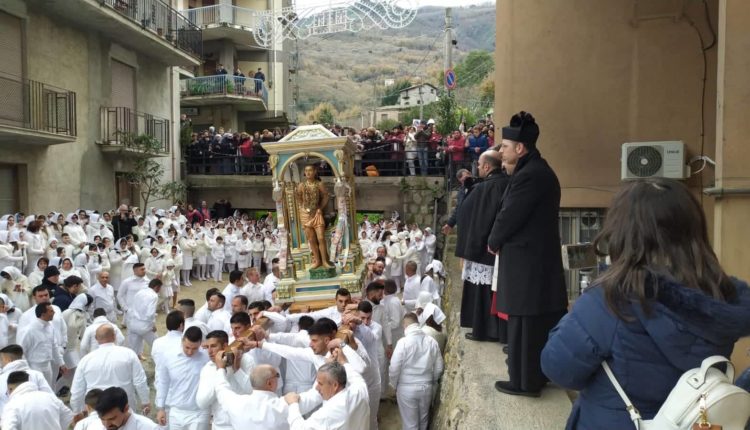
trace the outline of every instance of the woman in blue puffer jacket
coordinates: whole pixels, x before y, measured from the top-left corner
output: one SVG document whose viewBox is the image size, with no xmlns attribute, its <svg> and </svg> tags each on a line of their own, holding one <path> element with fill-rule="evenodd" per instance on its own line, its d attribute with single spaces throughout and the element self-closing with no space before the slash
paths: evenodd
<svg viewBox="0 0 750 430">
<path fill-rule="evenodd" d="M 683 184 L 667 179 L 648 179 L 627 184 L 615 197 L 602 230 L 594 243 L 597 250 L 610 256 L 612 265 L 576 302 L 572 310 L 551 333 L 541 357 L 543 370 L 550 380 L 563 387 L 580 391 L 566 428 L 572 430 L 630 430 L 634 428 L 624 404 L 600 366 L 606 360 L 620 383 L 645 420 L 653 418 L 682 374 L 692 368 L 699 367 L 704 358 L 714 355 L 730 356 L 737 340 L 750 333 L 750 290 L 744 282 L 731 278 L 724 273 L 709 243 L 705 218 L 700 205 Z"/>
</svg>

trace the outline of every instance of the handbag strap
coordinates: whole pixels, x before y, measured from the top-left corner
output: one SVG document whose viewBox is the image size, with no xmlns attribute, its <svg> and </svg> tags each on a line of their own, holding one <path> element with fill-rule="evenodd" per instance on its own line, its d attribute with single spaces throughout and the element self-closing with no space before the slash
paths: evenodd
<svg viewBox="0 0 750 430">
<path fill-rule="evenodd" d="M 602 361 L 602 366 L 607 376 L 616 390 L 618 394 L 626 405 L 626 409 L 637 430 L 641 429 L 640 428 L 640 422 L 642 418 L 639 412 L 635 407 L 617 380 L 611 369 L 606 361 Z"/>
</svg>

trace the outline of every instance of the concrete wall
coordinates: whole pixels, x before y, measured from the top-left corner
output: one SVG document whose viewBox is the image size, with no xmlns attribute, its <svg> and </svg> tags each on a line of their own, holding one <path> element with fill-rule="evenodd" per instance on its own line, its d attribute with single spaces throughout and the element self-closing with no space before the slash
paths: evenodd
<svg viewBox="0 0 750 430">
<path fill-rule="evenodd" d="M 683 140 L 687 145 L 690 157 L 700 153 L 703 56 L 695 30 L 687 22 L 692 19 L 704 35 L 708 45 L 710 38 L 701 2 L 687 2 L 686 17 L 640 21 L 634 26 L 634 18 L 648 14 L 653 10 L 643 10 L 634 15 L 634 1 L 573 0 L 569 1 L 523 0 L 498 0 L 497 5 L 496 97 L 495 118 L 501 124 L 515 112 L 526 109 L 534 114 L 541 127 L 539 149 L 559 175 L 563 191 L 563 207 L 607 207 L 620 181 L 620 145 L 625 142 L 657 140 Z M 708 51 L 708 75 L 706 101 L 706 137 L 704 153 L 714 154 L 713 128 L 716 48 Z M 647 6 L 667 12 L 678 1 L 656 0 Z M 716 1 L 711 1 L 711 21 L 716 21 Z M 697 187 L 699 181 L 691 180 L 688 184 Z"/>
<path fill-rule="evenodd" d="M 6 145 L 0 147 L 0 157 L 4 162 L 25 165 L 26 180 L 20 187 L 24 195 L 20 201 L 26 201 L 22 209 L 28 212 L 68 211 L 83 207 L 87 208 L 108 209 L 115 206 L 115 172 L 129 169 L 127 158 L 105 156 L 95 142 L 100 139 L 100 106 L 110 106 L 110 62 L 113 57 L 137 68 L 137 109 L 176 122 L 179 117 L 175 105 L 174 93 L 176 84 L 171 81 L 171 67 L 117 45 L 104 35 L 69 25 L 62 20 L 50 18 L 41 11 L 27 9 L 23 2 L 13 0 L 2 3 L 3 10 L 25 19 L 25 40 L 26 74 L 28 78 L 76 92 L 77 138 L 75 142 L 50 146 Z M 168 157 L 159 160 L 166 168 L 165 181 L 176 179 L 179 172 L 172 169 L 173 161 Z M 174 143 L 179 135 L 173 133 L 171 137 Z"/>
</svg>

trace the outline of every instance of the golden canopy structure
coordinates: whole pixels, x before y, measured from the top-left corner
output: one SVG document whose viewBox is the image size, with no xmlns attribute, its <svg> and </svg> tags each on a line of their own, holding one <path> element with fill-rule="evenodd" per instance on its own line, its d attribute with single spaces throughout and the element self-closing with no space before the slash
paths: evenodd
<svg viewBox="0 0 750 430">
<path fill-rule="evenodd" d="M 277 142 L 266 142 L 261 144 L 269 154 L 269 164 L 272 170 L 273 197 L 276 205 L 280 243 L 279 264 L 282 271 L 282 277 L 277 288 L 277 300 L 284 302 L 303 302 L 332 299 L 339 288 L 346 288 L 353 294 L 360 293 L 365 273 L 361 251 L 357 236 L 355 197 L 355 183 L 353 173 L 355 145 L 345 137 L 336 136 L 321 125 L 301 126 Z M 300 217 L 297 186 L 304 181 L 303 170 L 309 164 L 315 164 L 325 187 L 331 197 L 322 212 L 326 221 L 326 243 L 329 248 L 329 257 L 336 269 L 309 269 L 312 262 L 310 247 L 305 236 Z"/>
</svg>

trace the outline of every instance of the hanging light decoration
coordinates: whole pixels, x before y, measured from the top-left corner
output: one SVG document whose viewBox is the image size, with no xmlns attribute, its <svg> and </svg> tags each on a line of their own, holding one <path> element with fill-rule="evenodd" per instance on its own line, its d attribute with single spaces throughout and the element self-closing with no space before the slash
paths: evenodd
<svg viewBox="0 0 750 430">
<path fill-rule="evenodd" d="M 288 7 L 277 10 L 269 10 L 258 13 L 253 34 L 256 42 L 261 46 L 267 48 L 273 46 L 274 42 L 279 43 L 286 39 L 305 39 L 315 36 L 344 32 L 357 32 L 374 29 L 386 30 L 403 28 L 409 25 L 415 18 L 417 14 L 416 0 L 355 0 L 331 2 L 324 7 L 319 6 L 311 7 Z"/>
</svg>

